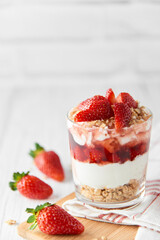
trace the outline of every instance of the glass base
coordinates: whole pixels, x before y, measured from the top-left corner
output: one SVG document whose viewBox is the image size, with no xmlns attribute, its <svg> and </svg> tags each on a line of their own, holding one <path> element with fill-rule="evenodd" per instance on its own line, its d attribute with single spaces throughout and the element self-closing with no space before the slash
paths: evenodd
<svg viewBox="0 0 160 240">
<path fill-rule="evenodd" d="M 87 204 L 98 208 L 107 209 L 119 209 L 128 208 L 132 208 L 140 204 L 144 198 L 145 194 L 145 188 L 143 188 L 140 193 L 136 196 L 132 198 L 129 200 L 121 202 L 97 202 L 89 199 L 85 197 L 81 194 L 79 192 L 75 191 L 76 196 L 78 200 L 83 202 Z"/>
</svg>

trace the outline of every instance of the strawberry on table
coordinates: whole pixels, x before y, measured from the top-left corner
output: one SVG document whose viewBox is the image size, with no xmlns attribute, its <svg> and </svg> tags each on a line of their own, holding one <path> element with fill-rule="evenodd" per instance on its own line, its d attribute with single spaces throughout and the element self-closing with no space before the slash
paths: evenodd
<svg viewBox="0 0 160 240">
<path fill-rule="evenodd" d="M 29 208 L 26 209 L 26 212 L 31 213 L 33 214 L 28 218 L 27 222 L 33 224 L 30 226 L 30 230 L 34 229 L 38 226 L 41 231 L 46 234 L 59 235 L 60 235 L 81 234 L 84 230 L 84 226 L 76 219 L 68 213 L 62 208 L 55 204 L 52 204 L 47 202 L 47 203 L 37 206 L 35 209 Z"/>
<path fill-rule="evenodd" d="M 64 179 L 64 171 L 62 166 L 60 160 L 59 156 L 53 151 L 47 151 L 41 146 L 37 143 L 35 143 L 35 150 L 31 150 L 29 153 L 30 156 L 33 157 L 35 165 L 37 166 L 37 168 L 47 176 L 55 180 L 59 181 L 63 181 Z"/>
<path fill-rule="evenodd" d="M 116 130 L 119 130 L 123 128 L 124 127 L 130 126 L 129 125 L 129 124 L 131 117 L 131 111 L 128 105 L 123 103 L 116 103 L 114 106 L 115 122 L 115 126 Z"/>
<path fill-rule="evenodd" d="M 24 172 L 20 173 L 18 172 L 13 174 L 13 176 L 14 182 L 9 182 L 9 184 L 10 188 L 14 191 L 17 190 L 24 196 L 28 198 L 35 199 L 47 199 L 53 192 L 52 188 L 47 184 L 35 176 L 29 175 L 29 171 L 25 173 Z"/>
<path fill-rule="evenodd" d="M 119 94 L 117 98 L 117 102 L 127 104 L 131 109 L 131 107 L 136 108 L 137 108 L 138 104 L 129 93 L 123 92 Z"/>
</svg>

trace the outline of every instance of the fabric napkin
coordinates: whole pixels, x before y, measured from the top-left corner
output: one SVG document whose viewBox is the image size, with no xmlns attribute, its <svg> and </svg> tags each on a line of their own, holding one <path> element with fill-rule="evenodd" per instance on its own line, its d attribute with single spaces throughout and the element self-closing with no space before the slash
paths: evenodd
<svg viewBox="0 0 160 240">
<path fill-rule="evenodd" d="M 81 202 L 76 199 L 69 200 L 64 203 L 62 207 L 74 216 L 81 217 L 97 221 L 109 222 L 117 224 L 131 225 L 135 225 L 140 226 L 136 236 L 135 240 L 142 240 L 142 237 L 145 237 L 145 240 L 160 240 L 160 159 L 159 155 L 160 147 L 160 123 L 152 132 L 152 140 L 151 142 L 149 162 L 148 166 L 147 179 L 150 179 L 146 183 L 146 194 L 144 199 L 142 203 L 132 208 L 125 209 L 121 210 L 108 210 L 98 209 Z"/>
</svg>

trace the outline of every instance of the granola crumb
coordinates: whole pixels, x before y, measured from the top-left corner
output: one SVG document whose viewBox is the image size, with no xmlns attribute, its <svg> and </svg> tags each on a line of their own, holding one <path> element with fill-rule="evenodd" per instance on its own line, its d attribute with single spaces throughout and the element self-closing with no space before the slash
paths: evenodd
<svg viewBox="0 0 160 240">
<path fill-rule="evenodd" d="M 118 202 L 128 200 L 133 198 L 136 196 L 138 188 L 140 183 L 137 180 L 133 179 L 129 181 L 129 183 L 122 186 L 120 186 L 116 188 L 112 188 L 96 189 L 90 187 L 86 185 L 81 186 L 81 194 L 85 197 L 93 201 L 104 202 Z"/>
<path fill-rule="evenodd" d="M 4 222 L 8 224 L 8 225 L 12 225 L 16 224 L 16 220 L 13 220 L 11 219 Z"/>
<path fill-rule="evenodd" d="M 107 237 L 103 236 L 102 235 L 101 240 L 107 240 Z"/>
</svg>

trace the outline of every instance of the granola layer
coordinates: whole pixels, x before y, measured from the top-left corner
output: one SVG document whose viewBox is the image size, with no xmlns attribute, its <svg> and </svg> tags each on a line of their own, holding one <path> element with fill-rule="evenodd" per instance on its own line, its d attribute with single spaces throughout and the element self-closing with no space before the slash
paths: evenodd
<svg viewBox="0 0 160 240">
<path fill-rule="evenodd" d="M 130 200 L 137 196 L 137 190 L 139 189 L 140 183 L 140 182 L 134 179 L 133 179 L 129 181 L 129 183 L 122 186 L 120 186 L 116 188 L 110 188 L 98 189 L 90 187 L 86 185 L 81 186 L 81 191 L 80 189 L 81 195 L 82 195 L 90 200 L 91 200 L 94 202 L 109 202 L 107 203 L 114 202 L 118 202 Z"/>
</svg>

